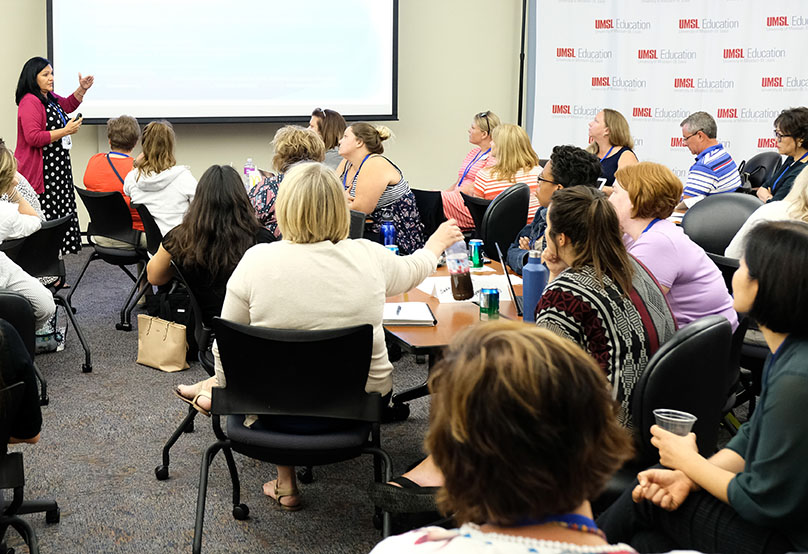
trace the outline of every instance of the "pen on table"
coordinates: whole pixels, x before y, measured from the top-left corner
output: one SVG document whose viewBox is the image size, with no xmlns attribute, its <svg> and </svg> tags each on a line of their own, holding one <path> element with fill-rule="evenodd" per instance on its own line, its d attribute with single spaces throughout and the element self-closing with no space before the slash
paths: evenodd
<svg viewBox="0 0 808 554">
<path fill-rule="evenodd" d="M 400 313 L 402 308 L 401 309 L 401 305 L 398 305 L 397 308 L 396 313 L 397 317 Z"/>
</svg>

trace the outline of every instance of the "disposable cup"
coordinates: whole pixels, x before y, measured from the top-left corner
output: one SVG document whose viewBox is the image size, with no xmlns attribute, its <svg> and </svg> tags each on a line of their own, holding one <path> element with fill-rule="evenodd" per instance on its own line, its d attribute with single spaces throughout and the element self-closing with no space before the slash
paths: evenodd
<svg viewBox="0 0 808 554">
<path fill-rule="evenodd" d="M 681 411 L 669 409 L 655 409 L 653 412 L 656 420 L 656 424 L 662 428 L 675 434 L 682 436 L 688 435 L 697 419 L 697 417 L 689 413 Z"/>
</svg>

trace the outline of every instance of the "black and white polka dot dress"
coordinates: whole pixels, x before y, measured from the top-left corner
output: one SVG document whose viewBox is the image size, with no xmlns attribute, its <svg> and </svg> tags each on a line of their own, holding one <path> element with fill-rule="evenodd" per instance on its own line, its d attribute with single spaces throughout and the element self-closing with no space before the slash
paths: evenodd
<svg viewBox="0 0 808 554">
<path fill-rule="evenodd" d="M 76 212 L 76 206 L 71 164 L 69 151 L 64 149 L 60 139 L 43 147 L 43 156 L 44 192 L 38 197 L 47 220 L 54 220 Z M 50 131 L 63 128 L 69 117 L 54 103 L 49 103 L 46 107 L 46 130 Z M 65 237 L 62 247 L 62 253 L 79 253 L 81 246 L 77 216 L 73 221 Z"/>
</svg>

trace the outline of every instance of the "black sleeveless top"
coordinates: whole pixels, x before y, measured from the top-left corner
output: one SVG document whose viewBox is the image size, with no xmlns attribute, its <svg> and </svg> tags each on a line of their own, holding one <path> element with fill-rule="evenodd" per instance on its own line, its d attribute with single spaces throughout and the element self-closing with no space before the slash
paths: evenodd
<svg viewBox="0 0 808 554">
<path fill-rule="evenodd" d="M 602 169 L 601 173 L 601 177 L 606 178 L 605 186 L 612 186 L 615 179 L 615 173 L 618 168 L 618 164 L 620 157 L 627 151 L 634 153 L 632 150 L 627 147 L 622 147 L 616 154 L 602 160 L 601 165 Z"/>
</svg>

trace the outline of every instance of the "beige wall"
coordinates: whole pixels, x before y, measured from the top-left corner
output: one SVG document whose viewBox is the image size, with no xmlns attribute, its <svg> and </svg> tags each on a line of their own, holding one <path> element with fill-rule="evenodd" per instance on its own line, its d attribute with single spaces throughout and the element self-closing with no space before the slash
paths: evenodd
<svg viewBox="0 0 808 554">
<path fill-rule="evenodd" d="M 469 148 L 466 132 L 474 113 L 486 109 L 494 110 L 505 122 L 515 122 L 517 107 L 518 62 L 521 7 L 519 0 L 399 0 L 399 120 L 387 123 L 397 137 L 386 145 L 386 153 L 402 170 L 414 188 L 443 188 L 455 180 L 458 167 Z M 278 126 L 273 124 L 209 124 L 205 125 L 176 125 L 178 163 L 189 165 L 197 179 L 212 163 L 231 163 L 238 168 L 248 157 L 252 157 L 260 167 L 270 167 L 272 154 L 269 142 Z M 0 24 L 0 34 L 3 38 L 3 69 L 0 78 L 0 134 L 12 149 L 16 142 L 16 109 L 13 96 L 20 70 L 27 58 L 47 53 L 45 0 L 3 0 L 4 15 Z M 75 137 L 71 154 L 75 182 L 80 184 L 87 159 L 95 153 L 106 149 L 104 128 L 86 125 Z M 56 92 L 65 95 L 76 89 L 78 76 L 60 75 L 56 66 Z M 350 60 L 339 61 L 350 72 Z M 92 89 L 84 101 L 92 102 Z"/>
</svg>

